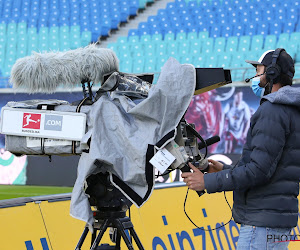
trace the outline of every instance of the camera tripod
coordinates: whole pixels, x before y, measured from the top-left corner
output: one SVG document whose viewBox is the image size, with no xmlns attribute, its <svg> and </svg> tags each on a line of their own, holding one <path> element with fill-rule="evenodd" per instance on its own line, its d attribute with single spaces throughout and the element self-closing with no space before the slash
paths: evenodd
<svg viewBox="0 0 300 250">
<path fill-rule="evenodd" d="M 99 210 L 93 212 L 94 217 L 95 221 L 93 227 L 94 230 L 92 236 L 92 241 L 90 250 L 99 250 L 104 249 L 102 250 L 115 249 L 120 249 L 121 236 L 129 250 L 133 250 L 134 249 L 132 244 L 125 232 L 126 229 L 129 229 L 130 233 L 133 237 L 139 250 L 144 250 L 144 249 L 133 227 L 133 225 L 129 217 L 126 216 L 126 212 L 122 211 L 97 211 Z M 117 228 L 116 246 L 111 246 L 107 244 L 102 245 L 98 246 L 105 232 L 108 227 Z M 81 250 L 81 248 L 87 235 L 89 230 L 87 226 L 86 226 L 80 238 L 75 250 Z M 99 232 L 97 236 L 97 231 Z"/>
</svg>

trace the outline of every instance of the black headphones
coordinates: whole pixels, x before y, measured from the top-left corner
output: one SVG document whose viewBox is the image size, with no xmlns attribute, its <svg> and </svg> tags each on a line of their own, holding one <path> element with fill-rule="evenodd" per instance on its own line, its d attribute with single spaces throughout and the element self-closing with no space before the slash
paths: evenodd
<svg viewBox="0 0 300 250">
<path fill-rule="evenodd" d="M 286 50 L 282 48 L 277 48 L 274 52 L 272 56 L 272 63 L 268 66 L 266 68 L 266 78 L 268 82 L 270 82 L 271 85 L 273 85 L 275 79 L 280 76 L 281 72 L 281 68 L 277 63 L 279 57 L 281 52 Z"/>
</svg>

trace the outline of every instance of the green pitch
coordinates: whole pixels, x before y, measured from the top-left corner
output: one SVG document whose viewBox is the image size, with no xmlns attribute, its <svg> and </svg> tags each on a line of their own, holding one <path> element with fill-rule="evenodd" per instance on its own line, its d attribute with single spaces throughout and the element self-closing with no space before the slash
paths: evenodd
<svg viewBox="0 0 300 250">
<path fill-rule="evenodd" d="M 17 185 L 0 185 L 0 200 L 10 199 L 14 198 L 27 197 L 39 196 L 48 195 L 58 194 L 67 193 L 71 193 L 72 191 L 72 187 L 62 187 L 42 186 L 37 186 Z"/>
</svg>

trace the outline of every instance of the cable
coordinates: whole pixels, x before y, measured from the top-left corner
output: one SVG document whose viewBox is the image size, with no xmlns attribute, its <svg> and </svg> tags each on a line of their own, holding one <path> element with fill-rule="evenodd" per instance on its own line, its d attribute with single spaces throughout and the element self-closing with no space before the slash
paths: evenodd
<svg viewBox="0 0 300 250">
<path fill-rule="evenodd" d="M 198 226 L 194 223 L 187 213 L 185 209 L 187 198 L 189 190 L 189 189 L 188 187 L 184 203 L 184 210 L 185 214 L 192 224 L 196 227 L 204 231 L 212 231 L 223 227 L 229 223 L 230 223 L 230 221 L 231 221 L 233 217 L 232 218 L 232 214 L 231 213 L 231 217 L 229 221 L 226 223 L 225 224 L 215 228 L 211 229 L 205 229 Z M 226 193 L 224 190 L 224 196 L 227 203 L 232 213 L 232 210 L 232 209 L 227 199 L 225 193 Z"/>
<path fill-rule="evenodd" d="M 205 146 L 205 153 L 204 158 L 206 158 L 208 153 L 207 146 L 206 142 L 196 130 L 188 123 L 187 124 L 187 129 L 188 127 L 195 137 L 196 136 Z"/>
<path fill-rule="evenodd" d="M 186 205 L 187 198 L 188 196 L 189 189 L 188 187 L 184 202 L 184 210 L 185 214 L 192 224 L 198 228 L 205 231 L 212 231 L 220 228 L 223 227 L 229 223 L 232 219 L 233 218 L 232 213 L 232 209 L 228 201 L 226 196 L 226 192 L 224 190 L 224 197 L 227 204 L 231 211 L 231 217 L 229 221 L 223 225 L 219 227 L 212 229 L 207 229 L 209 230 L 202 228 L 201 228 L 194 223 L 188 215 L 185 209 Z M 236 167 L 241 159 L 241 156 L 239 160 L 239 161 L 237 161 L 235 165 L 234 165 L 232 169 L 234 169 Z"/>
<path fill-rule="evenodd" d="M 165 172 L 169 169 L 167 169 L 164 173 L 155 175 L 156 178 L 167 175 L 168 174 L 175 170 L 176 169 L 172 169 L 167 172 Z"/>
</svg>

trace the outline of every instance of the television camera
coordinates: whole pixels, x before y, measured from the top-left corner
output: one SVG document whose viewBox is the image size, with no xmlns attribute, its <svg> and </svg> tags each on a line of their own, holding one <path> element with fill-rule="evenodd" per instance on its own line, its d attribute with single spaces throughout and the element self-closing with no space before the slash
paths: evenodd
<svg viewBox="0 0 300 250">
<path fill-rule="evenodd" d="M 86 126 L 89 130 L 94 124 L 95 133 L 88 131 L 84 136 L 82 140 L 88 147 L 81 151 L 77 151 L 73 140 L 71 154 L 81 154 L 78 169 L 78 177 L 73 190 L 71 204 L 76 209 L 74 217 L 87 221 L 87 225 L 75 249 L 80 249 L 90 228 L 93 232 L 91 249 L 101 249 L 98 245 L 107 227 L 116 228 L 116 237 L 112 237 L 116 243 L 116 248 L 120 247 L 121 236 L 129 249 L 133 249 L 132 244 L 126 235 L 124 230 L 129 229 L 139 248 L 143 249 L 142 245 L 126 212 L 133 203 L 139 206 L 146 202 L 151 193 L 154 183 L 152 162 L 162 163 L 165 159 L 160 154 L 167 152 L 174 157 L 168 161 L 160 171 L 162 173 L 177 169 L 184 171 L 189 171 L 188 162 L 190 161 L 204 171 L 207 166 L 206 155 L 199 152 L 201 148 L 205 148 L 211 143 L 217 142 L 219 138 L 212 138 L 206 141 L 196 132 L 192 124 L 188 124 L 183 118 L 194 91 L 195 95 L 217 88 L 231 82 L 230 71 L 222 68 L 202 68 L 196 69 L 191 65 L 182 66 L 174 59 L 164 65 L 166 73 L 162 70 L 159 80 L 163 78 L 160 85 L 151 87 L 153 75 L 132 75 L 118 72 L 118 61 L 115 55 L 109 50 L 102 50 L 93 46 L 86 49 L 69 52 L 42 54 L 36 54 L 32 57 L 18 60 L 12 71 L 12 79 L 14 86 L 26 88 L 33 92 L 39 91 L 48 93 L 52 92 L 60 83 L 64 82 L 68 85 L 81 82 L 84 98 L 74 105 L 50 104 L 37 103 L 42 110 L 40 116 L 43 124 L 43 115 L 53 112 L 67 109 L 68 113 L 76 112 L 80 114 L 86 112 L 87 117 L 92 116 L 87 122 L 94 123 Z M 125 138 L 118 150 L 110 151 L 105 147 L 100 148 L 95 138 L 104 131 L 119 131 L 103 118 L 99 128 L 99 110 L 103 111 L 102 115 L 109 115 L 123 126 L 121 137 Z M 133 158 L 137 161 L 145 161 L 145 170 L 131 169 L 125 170 L 137 175 L 128 181 L 119 176 L 116 169 L 112 169 L 122 157 L 123 149 Z M 88 210 L 79 206 L 88 194 L 89 206 L 94 207 L 92 224 L 86 219 L 89 215 L 81 216 L 82 211 Z M 47 153 L 46 142 L 40 151 L 31 148 L 30 153 L 37 155 L 57 154 L 57 148 Z M 13 136 L 16 138 L 28 136 L 27 134 L 13 134 L 3 131 L 5 120 L 2 113 L 1 132 L 9 137 Z M 109 137 L 104 133 L 109 144 L 114 139 L 113 145 L 120 145 L 119 137 L 114 134 Z M 91 87 L 94 82 L 103 82 L 94 98 Z M 141 104 L 137 110 L 135 106 L 134 120 L 127 115 L 126 110 L 130 110 L 136 104 Z M 147 126 L 142 132 L 135 137 L 140 139 L 131 141 L 139 125 Z M 147 108 L 156 105 L 156 116 L 146 115 Z M 145 188 L 132 182 L 132 180 L 143 180 L 146 179 Z M 141 139 L 145 132 L 152 143 L 145 144 Z M 171 117 L 162 117 L 168 108 L 172 110 Z M 151 92 L 152 102 L 147 102 L 150 88 L 157 90 Z M 59 152 L 65 154 L 69 148 L 64 145 Z M 165 106 L 161 107 L 157 105 L 157 101 L 164 101 Z M 128 144 L 136 151 L 132 153 L 128 148 Z M 82 191 L 81 182 L 84 182 L 84 195 Z M 42 133 L 37 136 L 43 142 Z M 22 118 L 18 118 L 21 127 L 22 129 Z M 164 112 L 160 113 L 159 108 L 165 108 Z M 26 145 L 18 148 L 26 150 Z M 30 106 L 32 112 L 36 107 Z M 98 133 L 97 129 L 105 129 Z M 111 109 L 105 109 L 109 104 Z M 131 124 L 132 120 L 139 122 Z M 99 158 L 99 152 L 104 155 Z M 23 103 L 21 107 L 28 107 Z M 201 140 L 200 146 L 197 139 Z M 131 182 L 131 186 L 125 185 Z M 18 104 L 15 109 L 20 108 Z M 69 140 L 73 138 L 62 138 Z M 134 142 L 138 144 L 135 148 Z M 119 95 L 112 95 L 118 92 Z"/>
<path fill-rule="evenodd" d="M 144 249 L 135 232 L 132 224 L 124 213 L 133 203 L 111 184 L 108 173 L 98 173 L 87 178 L 85 191 L 89 196 L 89 201 L 91 205 L 96 207 L 96 211 L 94 215 L 95 220 L 94 229 L 100 231 L 96 238 L 95 230 L 92 238 L 93 244 L 91 250 L 98 245 L 103 235 L 103 231 L 109 226 L 116 229 L 110 235 L 113 242 L 116 242 L 116 249 L 119 249 L 121 236 L 122 236 L 129 250 L 132 246 L 123 231 L 128 228 L 139 249 Z M 157 167 L 156 163 L 166 166 L 163 168 L 158 167 L 162 174 L 166 174 L 174 170 L 179 169 L 183 172 L 191 171 L 187 162 L 191 162 L 204 173 L 207 169 L 208 165 L 207 157 L 207 147 L 219 141 L 221 139 L 217 136 L 204 140 L 196 130 L 194 124 L 189 124 L 183 116 L 176 129 L 176 137 L 165 144 L 164 148 L 159 142 L 154 149 L 154 155 L 150 161 Z M 199 94 L 231 82 L 230 72 L 222 69 L 196 69 L 196 76 L 197 81 L 195 93 Z M 165 164 L 167 160 L 168 156 L 155 160 L 155 155 L 164 150 L 170 153 L 174 158 L 169 163 Z M 86 227 L 76 249 L 80 249 L 88 231 Z M 105 245 L 101 245 L 99 249 L 109 249 L 110 246 Z M 216 78 L 212 81 L 207 79 L 212 75 Z M 199 197 L 205 192 L 197 192 Z M 205 149 L 204 155 L 199 151 Z M 125 218 L 125 223 L 120 222 Z M 102 224 L 102 227 L 96 224 Z M 101 163 L 95 162 L 96 165 Z"/>
</svg>

